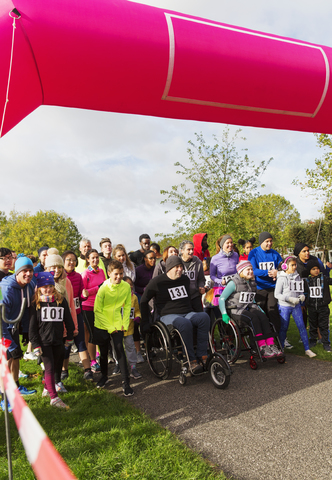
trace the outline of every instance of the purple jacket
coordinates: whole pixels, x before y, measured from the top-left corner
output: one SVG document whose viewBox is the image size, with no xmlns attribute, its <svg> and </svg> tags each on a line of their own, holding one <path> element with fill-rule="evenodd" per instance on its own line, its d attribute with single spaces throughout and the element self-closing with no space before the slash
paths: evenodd
<svg viewBox="0 0 332 480">
<path fill-rule="evenodd" d="M 210 276 L 216 286 L 221 286 L 222 278 L 229 275 L 233 275 L 237 273 L 236 266 L 239 261 L 239 256 L 237 252 L 233 252 L 233 256 L 227 257 L 222 249 L 220 252 L 212 257 L 210 267 Z"/>
<path fill-rule="evenodd" d="M 142 295 L 146 286 L 152 278 L 155 267 L 148 269 L 144 263 L 136 268 L 135 290 L 136 295 L 137 294 Z"/>
</svg>

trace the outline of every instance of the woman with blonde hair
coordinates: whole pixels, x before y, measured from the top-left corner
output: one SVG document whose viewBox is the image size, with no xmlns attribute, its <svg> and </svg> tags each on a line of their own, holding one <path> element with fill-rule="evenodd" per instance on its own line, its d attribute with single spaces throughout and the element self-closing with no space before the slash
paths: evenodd
<svg viewBox="0 0 332 480">
<path fill-rule="evenodd" d="M 123 267 L 124 272 L 124 276 L 130 277 L 134 283 L 136 276 L 135 268 L 129 257 L 123 244 L 118 244 L 113 250 L 113 258 L 116 260 L 121 262 Z"/>
</svg>

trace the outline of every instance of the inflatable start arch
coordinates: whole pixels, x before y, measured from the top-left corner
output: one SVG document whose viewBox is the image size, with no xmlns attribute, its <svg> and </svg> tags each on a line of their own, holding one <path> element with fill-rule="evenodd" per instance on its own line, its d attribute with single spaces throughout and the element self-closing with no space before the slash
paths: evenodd
<svg viewBox="0 0 332 480">
<path fill-rule="evenodd" d="M 122 0 L 0 0 L 0 116 L 3 135 L 40 105 L 54 105 L 116 112 L 284 129 L 332 133 L 330 64 L 332 60 L 331 48 L 236 27 Z"/>
</svg>

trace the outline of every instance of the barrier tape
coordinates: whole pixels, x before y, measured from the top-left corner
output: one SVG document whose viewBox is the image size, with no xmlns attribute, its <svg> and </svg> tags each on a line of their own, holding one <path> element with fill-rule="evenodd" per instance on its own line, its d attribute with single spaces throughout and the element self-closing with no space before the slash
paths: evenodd
<svg viewBox="0 0 332 480">
<path fill-rule="evenodd" d="M 16 425 L 20 436 L 29 462 L 38 480 L 77 480 L 63 459 L 54 447 L 52 443 L 29 408 L 25 401 L 19 392 L 16 384 L 8 368 L 5 345 L 0 341 L 1 346 L 0 357 L 0 377 L 1 387 L 6 392 L 8 400 L 11 406 Z"/>
</svg>

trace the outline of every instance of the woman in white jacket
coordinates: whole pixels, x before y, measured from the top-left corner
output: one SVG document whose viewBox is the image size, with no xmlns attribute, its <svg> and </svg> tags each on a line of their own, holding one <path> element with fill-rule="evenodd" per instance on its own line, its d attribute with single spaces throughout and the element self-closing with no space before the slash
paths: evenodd
<svg viewBox="0 0 332 480">
<path fill-rule="evenodd" d="M 283 348 L 290 320 L 290 316 L 292 315 L 299 331 L 302 342 L 305 350 L 305 354 L 312 358 L 317 355 L 309 349 L 309 344 L 307 332 L 304 325 L 301 307 L 301 303 L 305 302 L 304 287 L 304 282 L 296 270 L 297 266 L 296 257 L 288 256 L 279 266 L 274 295 L 278 302 L 278 306 L 281 322 L 279 337 Z"/>
</svg>

